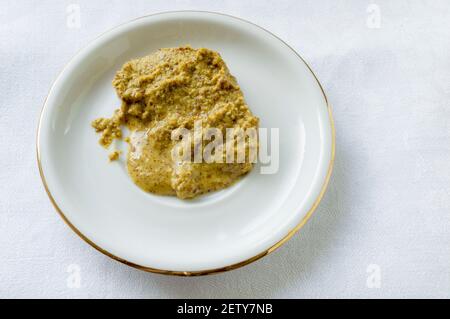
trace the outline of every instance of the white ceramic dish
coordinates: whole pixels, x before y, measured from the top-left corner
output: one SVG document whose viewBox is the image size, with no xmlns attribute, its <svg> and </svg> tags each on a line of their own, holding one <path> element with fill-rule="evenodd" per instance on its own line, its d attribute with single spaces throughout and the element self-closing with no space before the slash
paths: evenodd
<svg viewBox="0 0 450 319">
<path fill-rule="evenodd" d="M 263 256 L 280 246 L 304 224 L 321 199 L 330 176 L 334 155 L 334 129 L 328 104 L 323 90 L 312 72 L 303 60 L 281 40 L 258 26 L 240 19 L 220 14 L 203 12 L 168 12 L 140 18 L 115 28 L 98 38 L 75 56 L 62 72 L 52 87 L 43 109 L 39 125 L 37 143 L 39 167 L 44 184 L 53 203 L 66 222 L 87 242 L 109 256 L 130 265 L 144 270 L 167 274 L 184 275 L 200 275 L 237 268 Z M 107 152 L 98 145 L 98 137 L 90 126 L 92 120 L 101 116 L 110 116 L 120 103 L 111 84 L 114 73 L 129 59 L 145 55 L 159 48 L 186 45 L 205 47 L 219 51 L 238 81 L 252 112 L 260 118 L 261 127 L 280 129 L 280 164 L 277 174 L 261 175 L 257 166 L 250 174 L 231 188 L 191 201 L 153 195 L 144 192 L 134 185 L 128 176 L 123 162 L 107 163 Z"/>
</svg>

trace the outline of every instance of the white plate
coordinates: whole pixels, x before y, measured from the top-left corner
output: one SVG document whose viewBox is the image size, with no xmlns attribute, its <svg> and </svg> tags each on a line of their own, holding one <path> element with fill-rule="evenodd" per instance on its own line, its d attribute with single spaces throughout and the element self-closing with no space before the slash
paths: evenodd
<svg viewBox="0 0 450 319">
<path fill-rule="evenodd" d="M 287 45 L 275 36 L 254 24 L 226 15 L 203 12 L 169 12 L 140 18 L 115 28 L 98 38 L 75 56 L 62 72 L 52 87 L 43 109 L 39 125 L 37 145 L 39 166 L 44 184 L 53 203 L 64 219 L 83 239 L 107 255 L 137 268 L 166 274 L 197 275 L 233 269 L 260 258 L 278 247 L 304 224 L 321 199 L 330 176 L 334 153 L 334 132 L 329 107 L 322 88 L 305 62 Z M 114 73 L 129 59 L 146 55 L 159 48 L 186 45 L 205 47 L 219 51 L 238 81 L 253 113 L 260 118 L 260 127 L 280 129 L 280 148 L 279 169 L 276 174 L 261 174 L 258 166 L 247 176 L 231 188 L 191 201 L 183 201 L 176 198 L 158 196 L 146 193 L 135 186 L 128 176 L 123 162 L 107 163 L 107 152 L 98 145 L 98 137 L 89 124 L 96 117 L 109 116 L 120 104 L 111 83 Z"/>
</svg>

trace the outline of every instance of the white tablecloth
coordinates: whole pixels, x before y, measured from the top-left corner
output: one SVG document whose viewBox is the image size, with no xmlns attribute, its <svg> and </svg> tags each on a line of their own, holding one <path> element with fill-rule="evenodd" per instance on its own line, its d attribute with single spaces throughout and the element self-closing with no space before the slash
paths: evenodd
<svg viewBox="0 0 450 319">
<path fill-rule="evenodd" d="M 447 0 L 419 1 L 277 1 L 270 4 L 258 0 L 248 1 L 145 1 L 22 1 L 1 1 L 0 8 L 0 261 L 0 297 L 154 297 L 158 298 L 229 297 L 445 297 L 450 298 L 450 4 Z M 249 266 L 228 273 L 198 278 L 169 277 L 142 272 L 118 263 L 99 253 L 79 239 L 56 214 L 41 184 L 36 163 L 35 144 L 37 121 L 42 104 L 55 77 L 74 54 L 96 36 L 116 25 L 145 14 L 179 9 L 196 9 L 228 13 L 254 22 L 270 30 L 285 40 L 308 61 L 323 84 L 333 108 L 337 134 L 337 154 L 334 173 L 328 192 L 313 217 L 299 233 L 278 251 Z"/>
</svg>

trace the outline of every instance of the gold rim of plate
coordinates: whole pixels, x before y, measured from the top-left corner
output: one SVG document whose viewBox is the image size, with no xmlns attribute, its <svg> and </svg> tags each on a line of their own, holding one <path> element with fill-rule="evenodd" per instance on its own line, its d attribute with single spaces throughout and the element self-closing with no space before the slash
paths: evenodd
<svg viewBox="0 0 450 319">
<path fill-rule="evenodd" d="M 131 267 L 148 272 L 167 275 L 182 276 L 199 276 L 225 272 L 239 268 L 249 264 L 269 254 L 274 251 L 285 243 L 304 226 L 318 206 L 322 199 L 326 191 L 333 169 L 335 157 L 335 128 L 331 108 L 324 90 L 317 77 L 309 65 L 295 50 L 279 37 L 266 29 L 256 24 L 241 18 L 226 14 L 209 11 L 185 10 L 173 11 L 160 12 L 139 17 L 119 25 L 103 33 L 95 38 L 94 41 L 103 35 L 121 26 L 137 20 L 157 15 L 174 13 L 193 12 L 213 14 L 220 15 L 236 19 L 253 25 L 270 34 L 286 45 L 308 68 L 313 75 L 321 90 L 327 106 L 332 134 L 332 142 L 331 157 L 324 183 L 318 196 L 309 210 L 301 222 L 290 231 L 282 239 L 266 250 L 252 257 L 241 262 L 219 268 L 196 271 L 176 271 L 152 268 L 136 264 L 114 255 L 94 243 L 77 229 L 67 218 L 57 204 L 50 191 L 45 178 L 42 167 L 40 157 L 39 136 L 43 112 L 45 108 L 48 96 L 46 97 L 40 113 L 37 131 L 36 143 L 37 161 L 41 178 L 47 194 L 52 204 L 63 220 L 78 236 L 91 246 L 100 252 L 113 259 Z M 73 58 L 72 57 L 60 73 L 61 74 Z M 53 89 L 53 87 L 57 80 L 55 80 L 49 92 Z"/>
</svg>

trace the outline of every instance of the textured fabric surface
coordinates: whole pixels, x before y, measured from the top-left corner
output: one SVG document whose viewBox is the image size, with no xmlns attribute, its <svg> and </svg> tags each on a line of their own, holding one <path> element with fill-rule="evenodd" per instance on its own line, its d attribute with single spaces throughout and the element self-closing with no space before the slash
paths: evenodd
<svg viewBox="0 0 450 319">
<path fill-rule="evenodd" d="M 273 3 L 258 1 L 80 1 L 22 1 L 0 2 L 0 161 L 0 297 L 154 297 L 158 298 L 231 297 L 450 297 L 450 41 L 450 3 L 446 1 L 278 1 Z M 116 25 L 145 14 L 179 9 L 195 9 L 223 12 L 241 17 L 267 28 L 286 41 L 308 61 L 321 81 L 333 106 L 337 138 L 337 150 L 334 174 L 327 193 L 313 217 L 299 233 L 279 250 L 255 263 L 232 272 L 199 278 L 168 277 L 137 271 L 103 256 L 82 241 L 64 224 L 51 205 L 41 184 L 36 163 L 35 142 L 38 115 L 52 82 L 63 67 L 76 52 L 96 36 Z"/>
</svg>

